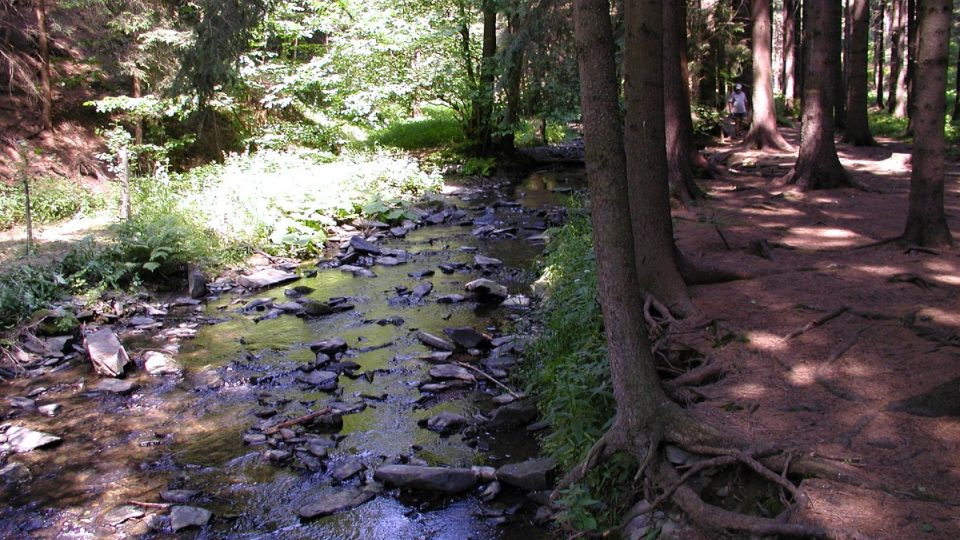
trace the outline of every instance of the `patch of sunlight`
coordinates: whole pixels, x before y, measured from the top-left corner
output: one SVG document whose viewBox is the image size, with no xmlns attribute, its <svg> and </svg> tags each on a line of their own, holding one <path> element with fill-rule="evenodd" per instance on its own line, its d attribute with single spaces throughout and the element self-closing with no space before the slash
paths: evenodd
<svg viewBox="0 0 960 540">
<path fill-rule="evenodd" d="M 948 262 L 941 260 L 937 260 L 933 261 L 928 261 L 924 262 L 924 266 L 928 269 L 934 272 L 951 272 L 956 273 L 957 269 L 954 265 Z"/>
<path fill-rule="evenodd" d="M 736 386 L 732 389 L 737 396 L 744 399 L 761 398 L 766 394 L 766 389 L 762 384 L 748 383 L 744 383 Z"/>
<path fill-rule="evenodd" d="M 937 275 L 930 276 L 935 280 L 948 285 L 960 285 L 960 275 L 952 274 L 937 274 Z"/>
<path fill-rule="evenodd" d="M 816 381 L 816 366 L 804 363 L 803 363 L 792 367 L 792 368 L 787 375 L 787 380 L 791 383 L 798 386 L 808 386 L 814 384 Z"/>
<path fill-rule="evenodd" d="M 860 235 L 850 230 L 833 228 L 801 227 L 794 227 L 789 230 L 792 236 L 786 240 L 789 244 L 817 248 L 832 248 L 847 247 L 855 245 L 865 239 Z"/>
<path fill-rule="evenodd" d="M 869 378 L 876 377 L 880 375 L 873 367 L 865 363 L 848 360 L 845 364 L 842 371 L 844 376 L 849 376 Z"/>
<path fill-rule="evenodd" d="M 768 332 L 760 331 L 748 331 L 746 336 L 751 346 L 765 350 L 772 351 L 782 350 L 786 348 L 782 337 Z"/>
<path fill-rule="evenodd" d="M 803 216 L 803 212 L 790 208 L 779 208 L 775 207 L 763 208 L 747 207 L 740 210 L 740 213 L 745 214 L 751 214 L 760 215 L 765 217 L 775 213 L 778 216 Z"/>
<path fill-rule="evenodd" d="M 931 319 L 941 324 L 960 324 L 960 313 L 953 311 L 949 311 L 939 308 L 927 306 L 921 309 L 917 314 L 924 319 Z"/>
<path fill-rule="evenodd" d="M 886 277 L 892 276 L 896 274 L 905 272 L 902 268 L 890 266 L 878 265 L 853 265 L 852 269 L 865 273 Z"/>
</svg>

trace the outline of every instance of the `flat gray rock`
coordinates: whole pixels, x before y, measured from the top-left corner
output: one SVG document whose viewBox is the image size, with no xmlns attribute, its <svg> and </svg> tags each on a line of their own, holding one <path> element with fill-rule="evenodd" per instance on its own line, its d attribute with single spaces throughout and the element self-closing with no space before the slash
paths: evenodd
<svg viewBox="0 0 960 540">
<path fill-rule="evenodd" d="M 114 379 L 103 379 L 96 384 L 92 389 L 92 390 L 96 392 L 111 393 L 123 395 L 132 392 L 137 386 L 137 384 L 128 380 Z"/>
<path fill-rule="evenodd" d="M 506 430 L 524 426 L 536 420 L 538 415 L 538 411 L 536 406 L 531 400 L 520 400 L 500 407 L 495 410 L 487 425 L 488 429 L 499 430 Z"/>
<path fill-rule="evenodd" d="M 347 349 L 347 344 L 345 340 L 339 337 L 334 337 L 312 343 L 309 347 L 314 353 L 321 353 L 332 356 Z"/>
<path fill-rule="evenodd" d="M 168 490 L 160 493 L 160 497 L 162 501 L 170 503 L 186 503 L 201 493 L 199 490 L 189 490 L 181 489 L 179 490 Z"/>
<path fill-rule="evenodd" d="M 33 450 L 50 446 L 60 442 L 62 438 L 49 434 L 18 426 L 10 426 L 4 434 L 0 436 L 0 441 L 5 440 L 5 444 L 0 444 L 0 450 L 6 447 L 16 453 L 25 453 Z"/>
<path fill-rule="evenodd" d="M 335 388 L 337 385 L 338 373 L 332 371 L 320 370 L 316 370 L 305 374 L 299 375 L 296 378 L 297 381 L 313 386 L 324 388 Z"/>
<path fill-rule="evenodd" d="M 472 328 L 466 327 L 448 328 L 444 329 L 444 333 L 457 345 L 466 349 L 489 346 L 490 342 L 490 337 Z"/>
<path fill-rule="evenodd" d="M 451 352 L 455 350 L 455 345 L 440 337 L 421 330 L 417 332 L 417 336 L 418 340 L 425 345 L 434 349 Z"/>
<path fill-rule="evenodd" d="M 349 459 L 342 463 L 341 463 L 334 468 L 331 474 L 334 478 L 342 482 L 352 477 L 365 469 L 365 466 L 356 459 Z"/>
<path fill-rule="evenodd" d="M 502 466 L 497 471 L 497 478 L 500 482 L 528 491 L 539 491 L 551 487 L 552 477 L 556 467 L 555 461 L 549 458 L 540 458 Z"/>
<path fill-rule="evenodd" d="M 465 302 L 466 298 L 464 295 L 456 294 L 449 294 L 437 297 L 437 302 L 441 304 L 449 304 Z"/>
<path fill-rule="evenodd" d="M 435 379 L 455 379 L 465 381 L 474 381 L 475 378 L 472 372 L 464 367 L 452 364 L 442 364 L 432 367 L 429 371 L 429 375 Z"/>
<path fill-rule="evenodd" d="M 440 433 L 448 433 L 457 429 L 469 423 L 469 419 L 464 416 L 448 411 L 443 411 L 420 423 L 429 430 Z"/>
<path fill-rule="evenodd" d="M 361 236 L 352 236 L 349 241 L 349 245 L 356 251 L 362 254 L 379 255 L 383 252 L 380 247 L 367 240 Z"/>
<path fill-rule="evenodd" d="M 84 345 L 97 373 L 105 376 L 116 377 L 122 374 L 130 359 L 116 335 L 108 328 L 104 328 L 96 332 L 88 335 L 84 339 Z"/>
<path fill-rule="evenodd" d="M 300 508 L 298 512 L 299 516 L 304 519 L 311 519 L 325 516 L 348 510 L 366 503 L 375 498 L 375 493 L 357 488 L 350 488 L 335 493 L 323 495 L 306 505 Z"/>
<path fill-rule="evenodd" d="M 460 468 L 434 467 L 411 465 L 386 465 L 377 469 L 373 475 L 376 480 L 401 488 L 446 493 L 460 493 L 474 487 L 477 482 L 477 475 L 472 469 Z"/>
<path fill-rule="evenodd" d="M 481 255 L 476 255 L 474 258 L 476 264 L 480 266 L 491 266 L 498 267 L 503 265 L 503 261 L 495 258 L 488 257 Z"/>
<path fill-rule="evenodd" d="M 238 283 L 242 286 L 249 289 L 267 288 L 299 279 L 296 274 L 273 268 L 268 268 L 247 276 L 239 276 Z"/>
<path fill-rule="evenodd" d="M 372 271 L 366 268 L 361 267 L 352 265 L 343 265 L 338 268 L 343 272 L 349 273 L 355 276 L 361 277 L 374 278 L 378 276 Z"/>
<path fill-rule="evenodd" d="M 194 527 L 203 527 L 208 523 L 212 516 L 211 512 L 202 508 L 187 506 L 175 506 L 171 508 L 170 517 L 170 524 L 173 531 L 177 532 L 184 529 Z"/>
<path fill-rule="evenodd" d="M 182 370 L 180 364 L 170 355 L 156 351 L 149 351 L 144 354 L 144 366 L 146 371 L 150 374 L 155 376 L 170 375 L 176 375 L 180 374 Z"/>
<path fill-rule="evenodd" d="M 104 522 L 112 526 L 117 526 L 128 520 L 142 517 L 146 514 L 141 508 L 131 505 L 124 505 L 113 509 L 105 513 L 102 518 Z"/>
<path fill-rule="evenodd" d="M 16 462 L 10 462 L 0 469 L 0 484 L 20 484 L 30 482 L 32 479 L 32 475 L 29 469 L 23 464 Z"/>
</svg>

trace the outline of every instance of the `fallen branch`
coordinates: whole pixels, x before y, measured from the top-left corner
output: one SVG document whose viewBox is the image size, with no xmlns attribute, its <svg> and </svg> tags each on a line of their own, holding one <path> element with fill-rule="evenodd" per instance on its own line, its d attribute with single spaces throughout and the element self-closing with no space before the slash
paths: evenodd
<svg viewBox="0 0 960 540">
<path fill-rule="evenodd" d="M 304 423 L 314 419 L 332 413 L 332 407 L 326 407 L 318 411 L 296 418 L 282 422 L 265 430 L 264 433 L 268 435 L 274 434 L 281 429 L 286 428 Z"/>
<path fill-rule="evenodd" d="M 468 364 L 461 362 L 454 362 L 453 364 L 467 369 L 477 373 L 506 391 L 513 397 L 516 399 L 522 399 L 523 395 L 514 391 L 507 386 L 488 374 L 477 368 Z"/>
<path fill-rule="evenodd" d="M 171 508 L 174 504 L 166 503 L 158 503 L 148 502 L 133 500 L 128 500 L 127 504 L 140 507 L 165 511 Z"/>
<path fill-rule="evenodd" d="M 782 338 L 785 341 L 792 339 L 805 333 L 815 328 L 823 325 L 835 318 L 850 310 L 850 306 L 843 306 L 813 321 L 809 322 L 800 328 L 788 334 Z"/>
</svg>

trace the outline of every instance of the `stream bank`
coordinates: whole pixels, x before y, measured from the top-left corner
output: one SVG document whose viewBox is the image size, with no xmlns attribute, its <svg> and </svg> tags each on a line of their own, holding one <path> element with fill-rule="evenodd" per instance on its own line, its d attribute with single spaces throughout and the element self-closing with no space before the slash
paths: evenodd
<svg viewBox="0 0 960 540">
<path fill-rule="evenodd" d="M 343 252 L 315 266 L 265 259 L 259 271 L 271 269 L 277 287 L 259 288 L 254 275 L 216 281 L 204 302 L 176 298 L 162 303 L 145 297 L 136 313 L 94 314 L 87 331 L 108 326 L 119 334 L 138 367 L 111 389 L 105 387 L 84 356 L 68 345 L 32 373 L 4 388 L 6 435 L 15 427 L 60 437 L 52 448 L 8 454 L 1 465 L 19 471 L 3 492 L 11 507 L 0 516 L 0 536 L 164 536 L 176 530 L 206 537 L 369 538 L 546 538 L 540 502 L 551 471 L 550 463 L 526 460 L 537 457 L 535 405 L 510 394 L 495 378 L 511 386 L 523 383 L 507 379 L 530 335 L 530 286 L 546 229 L 563 221 L 562 197 L 584 187 L 583 170 L 557 169 L 535 173 L 521 181 L 478 187 L 452 186 L 420 211 L 421 223 L 395 227 L 368 222 L 341 227 L 334 238 Z M 54 417 L 40 411 L 47 405 L 60 405 Z M 292 422 L 322 411 L 309 421 Z"/>
</svg>

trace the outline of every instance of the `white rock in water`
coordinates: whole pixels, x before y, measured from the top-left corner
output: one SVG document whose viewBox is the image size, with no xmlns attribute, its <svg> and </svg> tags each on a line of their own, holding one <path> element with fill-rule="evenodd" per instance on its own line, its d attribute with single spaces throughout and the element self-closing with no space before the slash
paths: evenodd
<svg viewBox="0 0 960 540">
<path fill-rule="evenodd" d="M 10 426 L 4 434 L 0 437 L 0 441 L 5 440 L 5 444 L 0 444 L 0 451 L 5 447 L 17 453 L 24 453 L 58 443 L 62 440 L 60 437 L 18 426 Z"/>
<path fill-rule="evenodd" d="M 85 337 L 84 345 L 94 365 L 96 372 L 102 375 L 113 377 L 119 377 L 123 372 L 125 367 L 130 361 L 129 357 L 116 335 L 107 327 Z"/>
<path fill-rule="evenodd" d="M 156 376 L 169 374 L 174 375 L 180 374 L 181 370 L 180 364 L 170 355 L 156 351 L 149 351 L 144 354 L 144 363 L 146 371 L 152 375 Z"/>
<path fill-rule="evenodd" d="M 175 533 L 183 529 L 193 527 L 202 527 L 208 523 L 212 516 L 211 512 L 205 509 L 201 508 L 186 506 L 175 506 L 171 508 L 170 518 L 171 528 Z"/>
<path fill-rule="evenodd" d="M 269 268 L 247 276 L 239 276 L 238 283 L 242 286 L 249 289 L 258 288 L 265 288 L 296 280 L 298 276 L 292 273 L 273 268 Z"/>
</svg>

